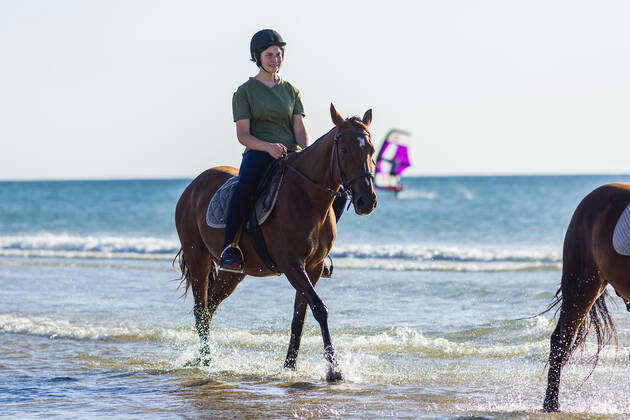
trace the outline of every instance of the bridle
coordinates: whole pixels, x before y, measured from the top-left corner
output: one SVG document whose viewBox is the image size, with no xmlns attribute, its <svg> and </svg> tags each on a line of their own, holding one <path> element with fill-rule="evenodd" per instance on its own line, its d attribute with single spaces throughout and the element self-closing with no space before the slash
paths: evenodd
<svg viewBox="0 0 630 420">
<path fill-rule="evenodd" d="M 343 169 L 340 162 L 339 149 L 339 140 L 342 136 L 347 135 L 355 135 L 359 137 L 368 137 L 370 134 L 364 131 L 346 130 L 348 131 L 339 131 L 335 134 L 334 139 L 334 144 L 333 146 L 335 150 L 334 152 L 336 157 L 337 169 L 340 175 L 341 181 L 340 185 L 346 190 L 350 191 L 349 185 L 358 179 L 369 177 L 373 181 L 374 175 L 368 171 L 354 176 L 349 179 L 346 179 Z"/>
<path fill-rule="evenodd" d="M 336 163 L 336 168 L 341 180 L 340 185 L 343 187 L 342 192 L 336 191 L 321 185 L 316 181 L 312 179 L 301 171 L 285 161 L 286 166 L 305 179 L 320 189 L 336 197 L 345 197 L 351 200 L 352 196 L 349 186 L 351 183 L 359 179 L 366 178 L 374 179 L 374 175 L 369 171 L 353 176 L 347 180 L 340 162 L 339 149 L 339 140 L 346 135 L 355 135 L 359 137 L 368 137 L 370 134 L 364 131 L 351 130 L 339 131 L 339 129 L 332 139 L 334 140 L 333 147 L 334 160 Z"/>
</svg>

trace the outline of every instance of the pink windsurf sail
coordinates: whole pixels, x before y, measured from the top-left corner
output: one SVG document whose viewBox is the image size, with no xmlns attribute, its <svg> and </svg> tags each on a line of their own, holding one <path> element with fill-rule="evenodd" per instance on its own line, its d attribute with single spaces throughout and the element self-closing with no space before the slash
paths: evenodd
<svg viewBox="0 0 630 420">
<path fill-rule="evenodd" d="M 376 169 L 375 184 L 377 188 L 398 191 L 403 189 L 400 179 L 402 174 L 411 164 L 409 159 L 408 146 L 405 138 L 411 134 L 402 130 L 392 129 L 387 133 L 377 156 L 376 165 Z"/>
</svg>

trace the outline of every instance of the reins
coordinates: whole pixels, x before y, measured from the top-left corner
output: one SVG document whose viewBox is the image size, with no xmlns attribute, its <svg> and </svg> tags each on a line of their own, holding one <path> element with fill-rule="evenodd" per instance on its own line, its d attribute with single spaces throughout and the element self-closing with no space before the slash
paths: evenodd
<svg viewBox="0 0 630 420">
<path fill-rule="evenodd" d="M 352 199 L 351 191 L 349 185 L 357 179 L 368 177 L 372 180 L 374 178 L 373 174 L 368 171 L 354 176 L 348 179 L 347 180 L 340 162 L 338 139 L 345 135 L 367 136 L 367 132 L 361 131 L 347 130 L 349 131 L 339 131 L 335 134 L 333 147 L 334 147 L 336 166 L 340 176 L 341 180 L 340 184 L 343 188 L 343 192 L 336 191 L 330 188 L 321 185 L 317 182 L 292 165 L 285 161 L 285 165 L 297 174 L 321 190 L 326 192 L 331 195 L 338 197 L 345 197 L 349 199 Z"/>
<path fill-rule="evenodd" d="M 350 195 L 347 191 L 343 193 L 334 190 L 321 185 L 316 181 L 312 179 L 298 169 L 286 162 L 286 166 L 321 190 L 326 192 L 334 196 L 339 197 L 347 197 Z"/>
</svg>

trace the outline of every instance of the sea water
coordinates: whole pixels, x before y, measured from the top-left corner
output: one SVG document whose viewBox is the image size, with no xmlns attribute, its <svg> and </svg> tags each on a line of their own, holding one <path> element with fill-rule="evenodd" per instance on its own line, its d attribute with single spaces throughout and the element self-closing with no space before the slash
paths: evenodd
<svg viewBox="0 0 630 420">
<path fill-rule="evenodd" d="M 329 310 L 329 323 L 345 380 L 338 384 L 326 384 L 321 335 L 317 323 L 308 314 L 296 372 L 282 369 L 288 343 L 294 292 L 285 277 L 246 278 L 217 311 L 211 326 L 211 363 L 207 366 L 189 366 L 199 351 L 190 296 L 184 297 L 172 260 L 179 247 L 173 220 L 175 202 L 190 180 L 0 182 L 0 415 L 13 418 L 59 417 L 244 418 L 464 418 L 558 418 L 541 412 L 545 388 L 549 337 L 555 325 L 554 312 L 531 318 L 550 304 L 560 283 L 562 242 L 574 208 L 591 189 L 608 182 L 630 182 L 630 176 L 590 176 L 408 177 L 402 194 L 379 193 L 378 207 L 368 217 L 358 217 L 351 209 L 342 217 L 332 255 L 336 267 L 333 278 L 320 280 L 316 288 Z M 560 400 L 563 418 L 623 418 L 629 416 L 630 317 L 621 300 L 612 293 L 610 307 L 618 329 L 618 343 L 605 349 L 595 370 L 589 358 L 597 348 L 592 337 L 563 372 Z"/>
</svg>

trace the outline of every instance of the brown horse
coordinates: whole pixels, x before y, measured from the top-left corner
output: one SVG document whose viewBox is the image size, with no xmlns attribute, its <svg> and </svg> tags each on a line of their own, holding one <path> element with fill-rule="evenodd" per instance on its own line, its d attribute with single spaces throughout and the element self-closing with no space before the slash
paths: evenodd
<svg viewBox="0 0 630 420">
<path fill-rule="evenodd" d="M 285 363 L 286 368 L 295 369 L 306 311 L 307 303 L 321 328 L 326 359 L 329 363 L 327 381 L 336 381 L 342 379 L 327 323 L 328 313 L 326 306 L 314 289 L 336 236 L 336 221 L 331 206 L 342 185 L 351 194 L 355 212 L 360 215 L 368 215 L 377 205 L 372 179 L 372 156 L 374 152 L 369 129 L 373 113 L 369 109 L 362 118 L 354 117 L 344 120 L 331 104 L 330 112 L 335 127 L 307 148 L 286 158 L 286 170 L 275 208 L 261 228 L 271 257 L 296 291 L 290 341 Z M 237 168 L 222 166 L 206 170 L 187 186 L 177 204 L 175 219 L 181 246 L 179 254 L 182 276 L 186 282 L 186 290 L 192 286 L 196 326 L 201 342 L 201 355 L 206 354 L 210 321 L 219 304 L 232 293 L 245 275 L 261 277 L 277 274 L 267 268 L 254 249 L 248 232 L 243 233 L 240 243 L 244 258 L 244 274 L 217 272 L 217 264 L 224 240 L 224 229 L 211 228 L 206 224 L 205 215 L 209 202 L 215 191 L 230 177 L 237 175 Z"/>
<path fill-rule="evenodd" d="M 590 326 L 594 326 L 597 337 L 598 348 L 593 361 L 596 365 L 599 353 L 615 336 L 615 327 L 606 305 L 606 287 L 609 283 L 623 300 L 630 312 L 630 257 L 617 253 L 613 247 L 613 233 L 618 219 L 630 202 L 630 184 L 608 184 L 594 190 L 584 198 L 575 210 L 564 240 L 562 277 L 561 286 L 556 295 L 556 299 L 546 311 L 561 303 L 559 320 L 550 340 L 548 383 L 543 407 L 545 411 L 555 411 L 559 409 L 558 398 L 561 370 L 574 350 L 583 344 Z"/>
</svg>

